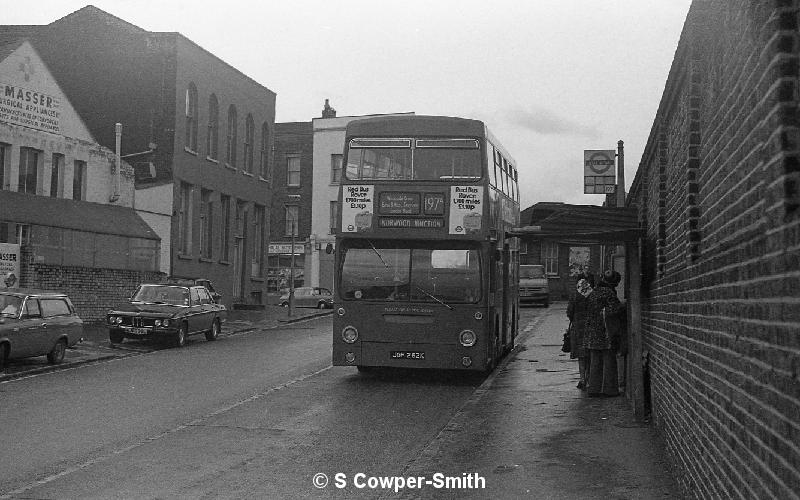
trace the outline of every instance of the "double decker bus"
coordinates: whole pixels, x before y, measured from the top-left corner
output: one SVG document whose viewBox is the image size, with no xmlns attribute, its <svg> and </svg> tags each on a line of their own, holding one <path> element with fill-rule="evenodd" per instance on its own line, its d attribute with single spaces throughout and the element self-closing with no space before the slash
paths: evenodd
<svg viewBox="0 0 800 500">
<path fill-rule="evenodd" d="M 519 225 L 519 198 L 516 163 L 481 121 L 454 117 L 408 115 L 365 118 L 347 124 L 336 236 L 332 365 L 355 366 L 362 372 L 374 367 L 405 367 L 492 371 L 499 359 L 513 348 L 518 328 L 518 238 L 511 236 L 511 229 Z"/>
</svg>

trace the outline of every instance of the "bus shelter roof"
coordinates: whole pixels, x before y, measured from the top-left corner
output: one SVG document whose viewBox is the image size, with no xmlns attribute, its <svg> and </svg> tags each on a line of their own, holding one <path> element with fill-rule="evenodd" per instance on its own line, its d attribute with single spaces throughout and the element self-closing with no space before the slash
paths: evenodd
<svg viewBox="0 0 800 500">
<path fill-rule="evenodd" d="M 539 203 L 523 211 L 520 221 L 526 225 L 512 229 L 512 235 L 527 238 L 582 243 L 613 243 L 634 242 L 643 236 L 643 231 L 639 226 L 637 208 L 618 208 L 584 205 L 570 205 L 562 203 Z"/>
</svg>

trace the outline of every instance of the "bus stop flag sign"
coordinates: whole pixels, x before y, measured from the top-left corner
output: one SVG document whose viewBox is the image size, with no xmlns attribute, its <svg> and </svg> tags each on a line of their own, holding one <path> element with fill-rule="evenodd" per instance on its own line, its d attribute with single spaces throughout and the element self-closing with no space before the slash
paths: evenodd
<svg viewBox="0 0 800 500">
<path fill-rule="evenodd" d="M 616 188 L 615 159 L 615 150 L 584 150 L 584 194 L 610 194 L 615 192 Z"/>
</svg>

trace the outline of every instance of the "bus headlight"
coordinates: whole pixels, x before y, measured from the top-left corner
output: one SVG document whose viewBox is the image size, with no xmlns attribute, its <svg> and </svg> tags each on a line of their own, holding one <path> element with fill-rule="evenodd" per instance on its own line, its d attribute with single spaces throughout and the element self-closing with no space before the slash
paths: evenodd
<svg viewBox="0 0 800 500">
<path fill-rule="evenodd" d="M 342 339 L 347 343 L 353 344 L 358 338 L 358 332 L 356 328 L 352 326 L 346 326 L 342 331 Z"/>
<path fill-rule="evenodd" d="M 459 340 L 462 346 L 469 347 L 473 346 L 476 341 L 476 334 L 471 330 L 462 330 L 459 335 Z"/>
</svg>

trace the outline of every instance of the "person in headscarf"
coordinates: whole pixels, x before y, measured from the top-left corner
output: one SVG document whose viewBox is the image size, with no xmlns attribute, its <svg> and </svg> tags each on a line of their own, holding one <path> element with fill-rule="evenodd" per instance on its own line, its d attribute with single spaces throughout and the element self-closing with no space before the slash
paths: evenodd
<svg viewBox="0 0 800 500">
<path fill-rule="evenodd" d="M 598 284 L 587 297 L 587 306 L 586 329 L 584 335 L 584 346 L 588 351 L 589 361 L 587 390 L 590 396 L 619 396 L 616 351 L 619 346 L 619 339 L 615 337 L 616 332 L 608 332 L 605 325 L 605 316 L 617 315 L 621 309 L 621 304 L 616 294 L 615 288 L 619 283 L 621 278 L 618 272 L 610 270 L 604 272 Z"/>
<path fill-rule="evenodd" d="M 588 352 L 584 346 L 584 340 L 587 311 L 587 297 L 591 294 L 594 284 L 594 276 L 585 269 L 581 275 L 580 275 L 576 285 L 576 292 L 570 299 L 567 309 L 567 315 L 570 321 L 569 333 L 570 343 L 570 359 L 578 359 L 579 375 L 579 381 L 577 387 L 582 390 L 586 389 L 588 374 Z"/>
</svg>

